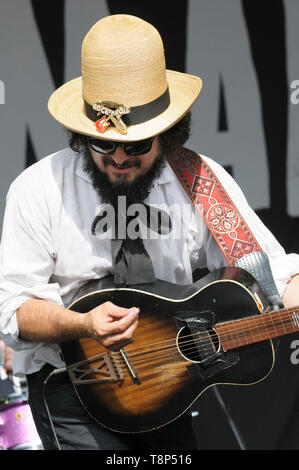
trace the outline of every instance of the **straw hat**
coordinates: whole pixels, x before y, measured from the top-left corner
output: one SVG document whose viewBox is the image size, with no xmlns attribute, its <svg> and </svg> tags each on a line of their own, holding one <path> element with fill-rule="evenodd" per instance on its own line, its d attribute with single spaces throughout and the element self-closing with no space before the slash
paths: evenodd
<svg viewBox="0 0 299 470">
<path fill-rule="evenodd" d="M 171 127 L 185 115 L 194 103 L 202 87 L 202 81 L 199 77 L 174 71 L 166 70 L 163 43 L 158 32 L 153 26 L 139 18 L 129 15 L 112 15 L 102 19 L 93 26 L 84 38 L 82 46 L 82 76 L 69 81 L 55 91 L 51 96 L 48 103 L 49 112 L 61 124 L 67 128 L 82 134 L 103 139 L 119 141 L 137 141 L 159 134 Z"/>
</svg>

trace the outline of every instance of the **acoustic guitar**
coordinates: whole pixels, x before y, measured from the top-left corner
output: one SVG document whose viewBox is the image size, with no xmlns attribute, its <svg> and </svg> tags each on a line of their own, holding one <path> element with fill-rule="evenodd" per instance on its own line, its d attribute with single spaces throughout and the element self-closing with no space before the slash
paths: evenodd
<svg viewBox="0 0 299 470">
<path fill-rule="evenodd" d="M 141 433 L 162 427 L 182 415 L 208 387 L 221 384 L 240 385 L 252 385 L 266 378 L 272 371 L 275 360 L 275 349 L 272 339 L 299 331 L 299 307 L 271 311 L 264 292 L 254 277 L 242 268 L 226 267 L 209 274 L 190 286 L 180 286 L 163 281 L 150 285 L 120 288 L 110 287 L 110 278 L 91 282 L 84 287 L 68 308 L 84 314 L 107 300 L 129 309 L 132 305 L 140 307 L 139 321 L 132 343 L 120 351 L 110 352 L 93 339 L 86 338 L 61 344 L 61 349 L 71 381 L 82 404 L 89 414 L 100 424 L 116 432 L 129 433 Z"/>
</svg>

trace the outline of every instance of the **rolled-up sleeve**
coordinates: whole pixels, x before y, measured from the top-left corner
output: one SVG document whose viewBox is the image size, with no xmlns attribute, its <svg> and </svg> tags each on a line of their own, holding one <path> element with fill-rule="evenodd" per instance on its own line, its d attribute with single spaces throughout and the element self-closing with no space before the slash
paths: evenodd
<svg viewBox="0 0 299 470">
<path fill-rule="evenodd" d="M 9 346 L 15 350 L 28 349 L 32 348 L 33 343 L 22 341 L 19 337 L 19 331 L 17 321 L 17 311 L 20 306 L 29 299 L 36 298 L 47 300 L 63 305 L 58 284 L 49 282 L 54 269 L 55 259 L 55 249 L 52 242 L 51 225 L 46 199 L 42 197 L 40 191 L 38 198 L 33 188 L 27 188 L 23 180 L 13 183 L 7 195 L 6 208 L 4 217 L 0 250 L 0 335 Z"/>
</svg>

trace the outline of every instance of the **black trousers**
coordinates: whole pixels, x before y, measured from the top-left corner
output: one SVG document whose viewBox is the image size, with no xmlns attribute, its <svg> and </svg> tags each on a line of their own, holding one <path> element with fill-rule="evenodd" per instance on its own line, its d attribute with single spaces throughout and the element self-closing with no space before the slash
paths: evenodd
<svg viewBox="0 0 299 470">
<path fill-rule="evenodd" d="M 44 382 L 53 370 L 53 367 L 47 364 L 41 371 L 27 376 L 28 389 L 29 395 L 28 400 L 37 430 L 45 450 L 141 450 L 197 450 L 196 437 L 192 427 L 192 420 L 191 413 L 187 412 L 173 422 L 155 431 L 137 434 L 127 434 L 117 433 L 106 429 L 93 420 L 84 409 L 77 396 L 66 372 L 51 376 L 45 388 L 46 393 L 44 398 L 43 391 Z"/>
</svg>

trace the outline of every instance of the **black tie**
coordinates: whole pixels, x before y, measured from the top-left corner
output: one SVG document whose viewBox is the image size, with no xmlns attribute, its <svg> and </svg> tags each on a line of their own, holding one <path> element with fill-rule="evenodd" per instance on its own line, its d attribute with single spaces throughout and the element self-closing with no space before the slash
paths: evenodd
<svg viewBox="0 0 299 470">
<path fill-rule="evenodd" d="M 114 270 L 114 285 L 134 285 L 154 282 L 156 280 L 154 270 L 151 259 L 143 243 L 142 231 L 140 229 L 140 222 L 146 227 L 161 235 L 164 235 L 170 232 L 172 228 L 171 219 L 167 213 L 154 207 L 143 204 L 142 207 L 146 210 L 140 211 L 135 215 L 129 216 L 125 214 L 118 214 L 115 221 L 115 228 L 108 224 L 102 225 L 102 223 L 107 214 L 105 207 L 95 218 L 92 225 L 92 234 L 102 233 L 114 228 L 114 232 L 115 238 L 111 239 L 111 251 Z M 118 238 L 119 230 L 119 224 L 122 224 L 125 229 L 126 238 Z"/>
</svg>

